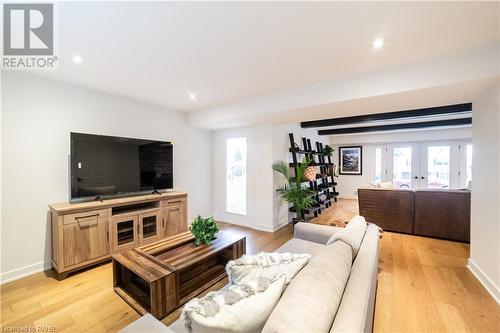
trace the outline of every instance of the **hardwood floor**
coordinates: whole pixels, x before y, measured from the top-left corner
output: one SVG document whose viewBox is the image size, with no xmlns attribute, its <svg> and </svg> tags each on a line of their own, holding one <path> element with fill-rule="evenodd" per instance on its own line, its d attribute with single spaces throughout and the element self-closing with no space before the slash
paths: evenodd
<svg viewBox="0 0 500 333">
<path fill-rule="evenodd" d="M 379 275 L 374 328 L 374 332 L 500 332 L 500 308 L 468 270 L 466 266 L 469 249 L 467 244 L 385 232 L 381 241 Z M 73 275 L 62 281 L 57 281 L 51 272 L 40 273 L 0 286 L 0 304 L 1 310 L 0 325 L 6 327 L 18 327 L 55 326 L 55 332 L 116 332 L 140 316 L 113 292 L 111 264 L 107 263 Z M 247 235 L 247 253 L 257 253 L 261 251 L 271 251 L 279 247 L 292 237 L 292 230 L 288 226 L 274 233 L 266 233 L 223 223 L 223 229 Z M 357 202 L 352 200 L 341 200 L 312 222 L 324 224 L 341 224 L 357 212 Z M 164 324 L 170 324 L 180 315 L 177 311 L 163 319 Z M 221 287 L 228 282 L 223 279 L 215 288 Z"/>
</svg>

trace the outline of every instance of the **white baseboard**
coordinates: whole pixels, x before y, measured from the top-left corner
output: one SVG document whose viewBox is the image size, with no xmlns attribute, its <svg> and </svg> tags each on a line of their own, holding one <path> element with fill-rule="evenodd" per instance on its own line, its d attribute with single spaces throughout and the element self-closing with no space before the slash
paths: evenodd
<svg viewBox="0 0 500 333">
<path fill-rule="evenodd" d="M 216 221 L 219 221 L 223 223 L 231 224 L 240 226 L 256 230 L 268 232 L 273 232 L 281 228 L 288 223 L 288 220 L 282 221 L 277 225 L 270 226 L 266 224 L 254 223 L 256 224 L 249 224 L 241 222 L 235 221 L 228 222 L 227 220 L 225 221 L 222 219 L 216 219 Z"/>
<path fill-rule="evenodd" d="M 475 263 L 471 258 L 469 258 L 467 267 L 479 281 L 488 292 L 499 305 L 500 303 L 500 291 L 499 287 L 494 284 L 482 271 Z"/>
<path fill-rule="evenodd" d="M 0 274 L 0 285 L 3 284 L 14 281 L 21 278 L 37 273 L 47 270 L 51 269 L 52 265 L 50 259 L 49 261 L 45 261 L 30 265 L 16 269 L 6 272 Z"/>
<path fill-rule="evenodd" d="M 274 232 L 280 229 L 288 224 L 289 224 L 289 222 L 287 218 L 286 220 L 280 221 L 277 225 L 273 225 L 273 229 L 272 231 Z"/>
</svg>

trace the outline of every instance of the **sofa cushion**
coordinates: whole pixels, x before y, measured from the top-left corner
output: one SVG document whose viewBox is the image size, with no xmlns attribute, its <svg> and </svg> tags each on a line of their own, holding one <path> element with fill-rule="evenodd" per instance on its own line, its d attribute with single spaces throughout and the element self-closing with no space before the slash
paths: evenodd
<svg viewBox="0 0 500 333">
<path fill-rule="evenodd" d="M 284 275 L 274 280 L 264 278 L 244 284 L 238 285 L 229 285 L 221 290 L 212 292 L 201 298 L 194 298 L 185 305 L 181 316 L 184 320 L 186 327 L 190 333 L 234 333 L 238 332 L 247 333 L 257 333 L 261 331 L 269 315 L 278 301 L 284 289 L 286 279 Z"/>
<path fill-rule="evenodd" d="M 364 237 L 366 231 L 367 225 L 366 221 L 363 217 L 359 216 L 354 216 L 349 222 L 345 228 L 338 232 L 337 232 L 328 240 L 327 245 L 331 244 L 338 241 L 342 241 L 350 246 L 352 250 L 352 259 L 354 260 L 358 252 Z"/>
<path fill-rule="evenodd" d="M 284 274 L 286 278 L 286 284 L 289 284 L 291 280 L 297 273 L 307 263 L 311 256 L 310 254 L 300 254 L 287 252 L 283 253 L 276 252 L 270 253 L 262 252 L 255 255 L 245 255 L 238 259 L 229 261 L 226 268 L 230 284 L 243 284 L 263 277 L 273 279 Z"/>
<path fill-rule="evenodd" d="M 322 251 L 325 247 L 325 245 L 309 241 L 296 238 L 293 238 L 276 250 L 276 252 L 285 253 L 285 252 L 298 253 L 307 253 L 313 256 Z"/>
<path fill-rule="evenodd" d="M 307 223 L 301 222 L 294 225 L 294 237 L 297 238 L 321 244 L 326 244 L 329 238 L 335 233 L 342 229 L 342 228 L 331 226 L 312 223 Z"/>
<path fill-rule="evenodd" d="M 262 332 L 267 333 L 276 333 L 328 332 L 331 326 L 340 303 L 344 289 L 349 277 L 352 260 L 352 252 L 349 246 L 342 242 L 336 242 L 329 246 L 324 246 L 322 251 L 311 258 L 309 262 L 296 276 L 285 291 L 266 323 Z"/>
</svg>

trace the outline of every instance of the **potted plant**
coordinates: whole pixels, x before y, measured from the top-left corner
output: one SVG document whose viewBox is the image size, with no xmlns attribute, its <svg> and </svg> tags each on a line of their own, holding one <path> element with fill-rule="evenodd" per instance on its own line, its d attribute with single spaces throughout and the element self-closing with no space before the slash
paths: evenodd
<svg viewBox="0 0 500 333">
<path fill-rule="evenodd" d="M 288 164 L 283 161 L 277 161 L 272 165 L 273 170 L 279 173 L 285 178 L 285 182 L 277 191 L 285 201 L 292 204 L 296 211 L 297 215 L 297 220 L 303 220 L 304 216 L 303 212 L 306 208 L 310 207 L 316 203 L 316 201 L 313 197 L 316 193 L 316 192 L 302 185 L 306 181 L 304 178 L 304 172 L 312 161 L 307 159 L 303 162 L 298 164 L 295 177 L 292 178 Z"/>
<path fill-rule="evenodd" d="M 332 156 L 332 154 L 334 150 L 331 146 L 327 145 L 325 145 L 325 147 L 323 149 L 323 154 L 327 156 Z"/>
<path fill-rule="evenodd" d="M 197 246 L 203 243 L 207 245 L 211 244 L 212 240 L 216 239 L 216 235 L 219 230 L 219 228 L 215 222 L 214 217 L 202 218 L 199 214 L 194 220 L 189 229 L 195 238 L 195 243 Z"/>
</svg>

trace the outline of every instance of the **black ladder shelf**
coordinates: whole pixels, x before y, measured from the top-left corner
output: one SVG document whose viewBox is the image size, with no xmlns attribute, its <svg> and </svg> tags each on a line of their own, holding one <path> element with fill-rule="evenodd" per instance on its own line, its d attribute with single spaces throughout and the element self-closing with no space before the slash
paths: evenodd
<svg viewBox="0 0 500 333">
<path fill-rule="evenodd" d="M 314 161 L 311 165 L 319 167 L 319 171 L 314 181 L 308 181 L 309 188 L 317 193 L 314 196 L 317 204 L 303 211 L 301 218 L 305 220 L 305 215 L 312 215 L 316 217 L 321 214 L 322 210 L 331 206 L 333 202 L 337 202 L 337 198 L 339 194 L 336 190 L 337 183 L 333 176 L 329 175 L 328 170 L 329 167 L 335 167 L 331 160 L 331 156 L 328 156 L 323 153 L 323 144 L 320 142 L 316 142 L 316 150 L 313 150 L 311 144 L 311 140 L 304 137 L 302 137 L 302 141 L 303 149 L 298 148 L 295 142 L 293 133 L 289 133 L 290 144 L 291 148 L 288 150 L 291 152 L 292 160 L 290 164 L 294 171 L 294 175 L 296 175 L 299 162 L 298 155 L 303 155 L 304 157 Z M 288 209 L 292 212 L 297 212 L 293 206 Z"/>
</svg>

